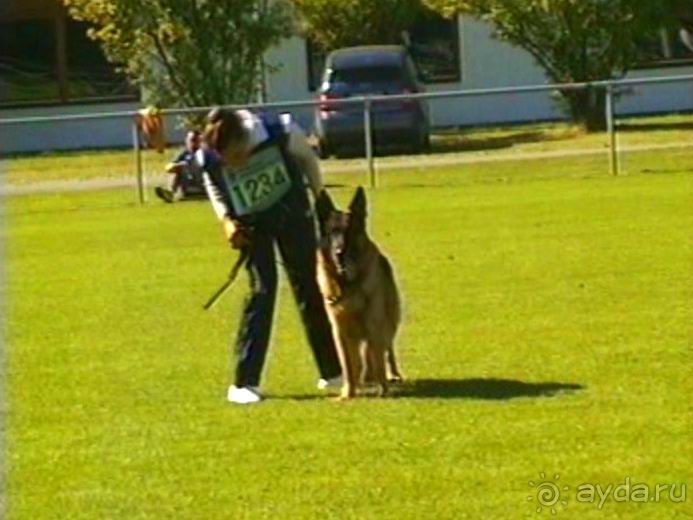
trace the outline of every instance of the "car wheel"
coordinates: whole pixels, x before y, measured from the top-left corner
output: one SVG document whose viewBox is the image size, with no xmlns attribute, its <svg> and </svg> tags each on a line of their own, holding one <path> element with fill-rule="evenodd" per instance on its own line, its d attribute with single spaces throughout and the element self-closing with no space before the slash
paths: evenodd
<svg viewBox="0 0 693 520">
<path fill-rule="evenodd" d="M 430 152 L 431 146 L 431 140 L 430 131 L 428 128 L 424 130 L 423 151 L 426 152 Z"/>
<path fill-rule="evenodd" d="M 332 151 L 328 145 L 325 140 L 319 140 L 318 147 L 318 157 L 321 159 L 327 159 L 332 155 Z"/>
<path fill-rule="evenodd" d="M 411 146 L 411 152 L 414 154 L 420 154 L 428 150 L 428 146 L 430 145 L 430 139 L 426 130 L 422 128 L 418 130 L 412 139 Z"/>
</svg>

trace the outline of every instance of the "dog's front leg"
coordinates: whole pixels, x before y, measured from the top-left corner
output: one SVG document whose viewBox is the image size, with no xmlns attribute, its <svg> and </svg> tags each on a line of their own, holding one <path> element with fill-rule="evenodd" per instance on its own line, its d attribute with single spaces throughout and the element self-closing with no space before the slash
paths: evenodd
<svg viewBox="0 0 693 520">
<path fill-rule="evenodd" d="M 349 399 L 355 396 L 359 378 L 361 371 L 361 362 L 359 350 L 359 340 L 346 334 L 340 330 L 337 340 L 337 346 L 341 364 L 342 366 L 343 384 L 340 397 L 342 399 Z"/>
</svg>

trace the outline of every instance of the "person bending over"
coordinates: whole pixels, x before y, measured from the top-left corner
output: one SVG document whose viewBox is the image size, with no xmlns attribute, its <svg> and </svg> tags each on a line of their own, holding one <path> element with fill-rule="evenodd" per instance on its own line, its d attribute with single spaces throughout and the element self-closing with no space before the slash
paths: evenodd
<svg viewBox="0 0 693 520">
<path fill-rule="evenodd" d="M 316 196 L 323 188 L 318 162 L 303 133 L 297 125 L 273 115 L 221 109 L 214 109 L 208 116 L 208 123 L 203 135 L 204 147 L 196 154 L 203 171 L 203 181 L 214 210 L 232 247 L 240 250 L 248 256 L 246 267 L 250 281 L 250 289 L 235 342 L 237 361 L 233 381 L 226 396 L 230 402 L 242 404 L 256 403 L 262 400 L 259 387 L 270 338 L 277 288 L 276 247 L 285 267 L 320 376 L 318 388 L 339 387 L 341 383 L 341 368 L 323 301 L 316 280 L 316 229 L 308 189 Z"/>
</svg>

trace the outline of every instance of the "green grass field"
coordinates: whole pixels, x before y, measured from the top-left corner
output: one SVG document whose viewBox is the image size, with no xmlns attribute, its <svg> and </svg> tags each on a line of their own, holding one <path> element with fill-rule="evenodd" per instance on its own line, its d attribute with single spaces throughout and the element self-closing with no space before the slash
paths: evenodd
<svg viewBox="0 0 693 520">
<path fill-rule="evenodd" d="M 228 343 L 235 331 L 245 280 L 211 313 L 200 306 L 223 279 L 234 255 L 226 248 L 207 202 L 135 206 L 132 190 L 13 197 L 6 201 L 7 309 L 7 518 L 282 518 L 503 519 L 552 517 L 548 505 L 539 514 L 536 484 L 545 479 L 570 487 L 555 506 L 558 518 L 691 518 L 691 501 L 675 503 L 664 494 L 658 503 L 577 503 L 578 485 L 659 484 L 691 484 L 693 425 L 690 329 L 692 310 L 693 152 L 630 154 L 631 175 L 609 178 L 604 156 L 383 172 L 382 189 L 370 193 L 373 234 L 395 263 L 405 303 L 405 323 L 397 345 L 408 382 L 387 399 L 361 398 L 349 403 L 336 402 L 315 391 L 316 372 L 284 282 L 264 386 L 267 402 L 243 409 L 224 402 L 231 360 Z M 361 176 L 330 175 L 334 196 L 344 204 Z"/>
</svg>

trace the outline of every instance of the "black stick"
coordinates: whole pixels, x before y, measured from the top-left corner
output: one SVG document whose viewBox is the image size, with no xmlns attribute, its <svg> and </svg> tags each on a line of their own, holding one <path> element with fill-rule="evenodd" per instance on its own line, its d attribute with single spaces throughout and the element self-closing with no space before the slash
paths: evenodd
<svg viewBox="0 0 693 520">
<path fill-rule="evenodd" d="M 218 301 L 228 290 L 234 282 L 243 264 L 248 260 L 250 253 L 249 248 L 244 248 L 241 252 L 238 258 L 232 267 L 227 280 L 214 294 L 203 307 L 204 310 L 210 310 Z"/>
</svg>

